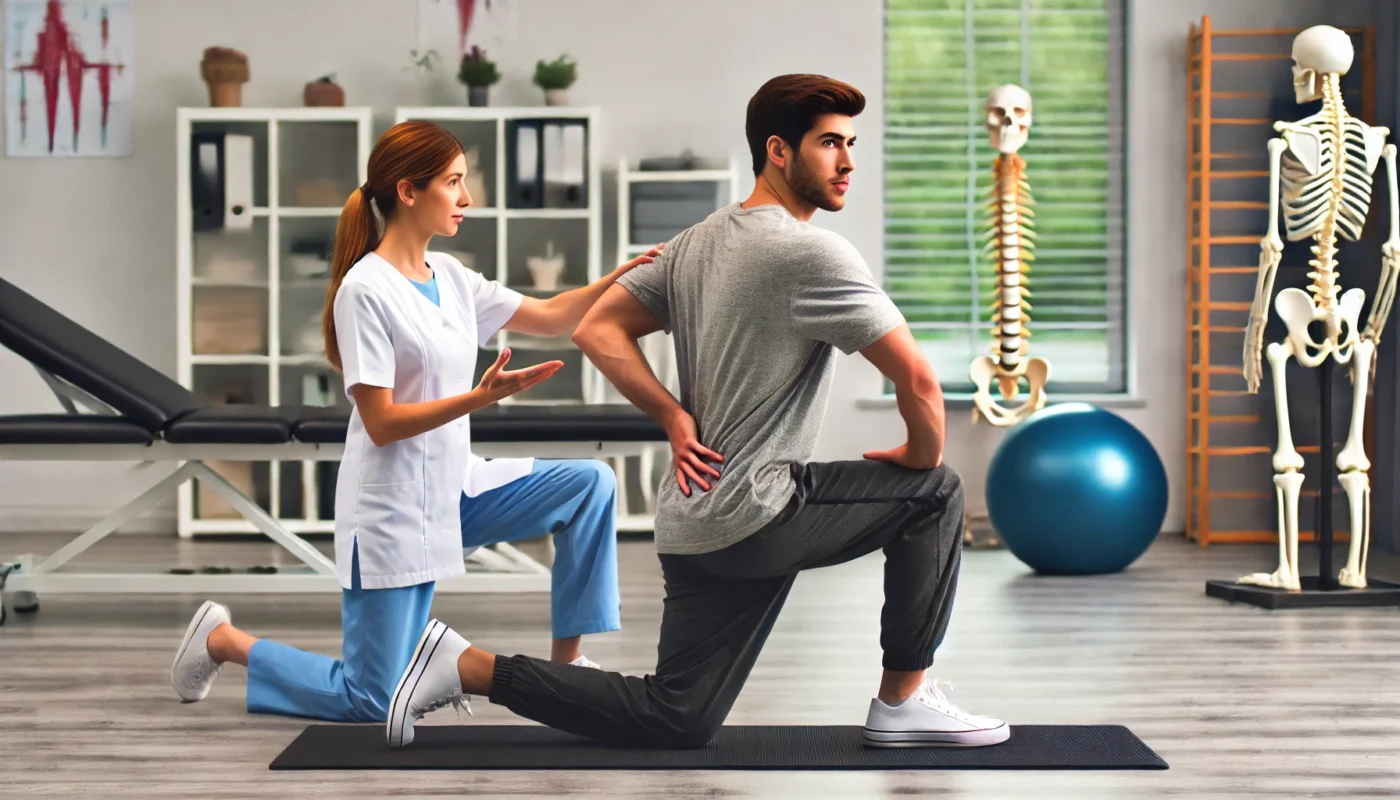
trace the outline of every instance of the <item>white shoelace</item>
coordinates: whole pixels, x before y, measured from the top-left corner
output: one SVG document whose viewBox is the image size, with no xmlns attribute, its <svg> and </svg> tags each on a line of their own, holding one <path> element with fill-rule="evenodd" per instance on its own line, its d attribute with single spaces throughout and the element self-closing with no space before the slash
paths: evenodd
<svg viewBox="0 0 1400 800">
<path fill-rule="evenodd" d="M 421 716 L 444 707 L 450 703 L 456 709 L 458 719 L 460 719 L 461 712 L 464 708 L 470 716 L 474 716 L 470 704 L 470 696 L 463 694 L 459 691 L 454 691 L 422 708 Z"/>
<path fill-rule="evenodd" d="M 957 707 L 952 701 L 953 688 L 952 683 L 929 679 L 922 685 L 922 691 L 918 693 L 919 702 L 939 712 L 964 722 L 973 723 L 972 715 Z"/>
</svg>

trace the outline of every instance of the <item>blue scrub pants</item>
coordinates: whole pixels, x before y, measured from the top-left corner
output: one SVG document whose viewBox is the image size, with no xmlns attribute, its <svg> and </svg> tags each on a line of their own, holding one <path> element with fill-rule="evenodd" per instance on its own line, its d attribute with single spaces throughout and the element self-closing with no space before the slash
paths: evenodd
<svg viewBox="0 0 1400 800">
<path fill-rule="evenodd" d="M 554 639 L 618 630 L 621 626 L 615 537 L 616 479 L 608 464 L 591 460 L 536 460 L 531 474 L 474 498 L 462 495 L 460 509 L 464 549 L 549 534 L 555 537 L 555 556 L 552 568 L 551 622 Z M 365 590 L 360 587 L 357 549 L 352 568 L 352 589 L 342 591 L 343 653 L 339 660 L 261 638 L 251 648 L 248 661 L 247 707 L 250 712 L 279 714 L 337 722 L 384 722 L 393 691 L 429 618 L 434 588 L 433 582 L 400 588 Z"/>
</svg>

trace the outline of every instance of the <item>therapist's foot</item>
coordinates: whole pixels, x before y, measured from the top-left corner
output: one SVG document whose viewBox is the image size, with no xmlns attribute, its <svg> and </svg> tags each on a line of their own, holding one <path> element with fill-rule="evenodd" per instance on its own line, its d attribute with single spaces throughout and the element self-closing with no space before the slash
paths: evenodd
<svg viewBox="0 0 1400 800">
<path fill-rule="evenodd" d="M 231 618 L 229 610 L 223 605 L 207 600 L 195 613 L 177 650 L 170 674 L 171 685 L 183 702 L 195 702 L 203 699 L 208 693 L 221 668 L 221 661 L 214 657 L 208 645 L 211 634 L 215 629 L 227 625 Z"/>
<path fill-rule="evenodd" d="M 386 724 L 386 738 L 390 748 L 401 748 L 413 742 L 415 723 L 428 713 L 450 704 L 471 714 L 469 702 L 470 694 L 488 695 L 494 664 L 494 656 L 471 646 L 469 642 L 438 620 L 432 619 L 426 625 L 411 659 L 400 679 L 390 702 Z"/>
<path fill-rule="evenodd" d="M 207 641 L 207 647 L 210 655 L 216 663 L 222 664 L 228 662 L 247 667 L 251 646 L 257 641 L 256 637 L 239 630 L 226 621 L 210 632 Z"/>
</svg>

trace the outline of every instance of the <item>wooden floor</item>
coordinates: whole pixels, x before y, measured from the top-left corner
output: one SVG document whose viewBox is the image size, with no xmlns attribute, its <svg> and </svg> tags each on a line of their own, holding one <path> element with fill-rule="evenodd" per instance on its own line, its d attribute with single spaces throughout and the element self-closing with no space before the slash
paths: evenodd
<svg viewBox="0 0 1400 800">
<path fill-rule="evenodd" d="M 1034 578 L 1006 551 L 968 551 L 951 630 L 933 672 L 953 682 L 964 707 L 1019 723 L 1125 723 L 1170 763 L 1168 772 L 939 771 L 782 773 L 748 772 L 270 772 L 266 766 L 306 723 L 245 713 L 243 669 L 228 666 L 206 702 L 182 706 L 166 682 L 174 646 L 202 597 L 50 596 L 35 615 L 12 615 L 0 632 L 0 796 L 252 797 L 413 795 L 655 797 L 764 796 L 866 798 L 893 796 L 1018 798 L 1261 797 L 1394 797 L 1400 794 L 1400 611 L 1371 609 L 1266 611 L 1207 598 L 1203 582 L 1274 567 L 1272 547 L 1218 546 L 1205 550 L 1170 536 L 1123 575 L 1068 579 Z M 803 577 L 727 722 L 738 724 L 860 724 L 877 683 L 881 559 L 879 555 Z M 640 674 L 653 668 L 661 597 L 658 567 L 649 541 L 632 539 L 621 546 L 624 631 L 586 640 L 586 654 L 610 668 Z M 435 612 L 488 650 L 548 654 L 548 599 L 543 596 L 441 596 Z M 334 596 L 225 598 L 242 628 L 308 649 L 339 653 L 338 601 Z M 265 544 L 189 543 L 128 535 L 89 552 L 99 559 L 196 564 L 266 563 L 274 549 Z M 62 541 L 40 536 L 2 536 L 0 557 L 55 549 Z M 478 698 L 473 723 L 518 723 L 510 713 Z M 1400 580 L 1400 559 L 1374 553 L 1372 576 Z M 451 708 L 432 714 L 428 724 L 458 724 Z"/>
</svg>

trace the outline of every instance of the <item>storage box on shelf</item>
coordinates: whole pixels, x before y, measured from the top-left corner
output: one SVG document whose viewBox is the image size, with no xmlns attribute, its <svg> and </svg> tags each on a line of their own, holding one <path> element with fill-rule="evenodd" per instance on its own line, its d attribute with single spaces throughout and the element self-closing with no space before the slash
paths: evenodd
<svg viewBox="0 0 1400 800">
<path fill-rule="evenodd" d="M 182 108 L 177 111 L 177 380 L 214 402 L 308 405 L 347 404 L 339 378 L 325 361 L 320 330 L 333 233 L 344 201 L 363 181 L 371 140 L 371 109 L 336 107 L 240 108 Z M 334 462 L 210 463 L 294 533 L 333 531 Z M 186 483 L 179 488 L 177 529 L 183 538 L 199 533 L 255 533 L 255 528 L 209 490 Z"/>
<path fill-rule="evenodd" d="M 601 184 L 598 153 L 599 110 L 592 108 L 558 107 L 443 107 L 399 107 L 395 113 L 395 123 L 412 119 L 431 121 L 454 133 L 466 150 L 469 190 L 474 200 L 454 241 L 438 241 L 433 245 L 456 256 L 464 265 L 529 296 L 546 297 L 593 282 L 601 277 Z M 512 349 L 511 369 L 555 359 L 563 361 L 566 367 L 543 384 L 501 401 L 505 404 L 560 404 L 597 402 L 602 378 L 567 336 L 548 338 L 501 332 L 483 345 L 477 368 L 478 376 L 494 362 L 503 346 Z"/>
</svg>

